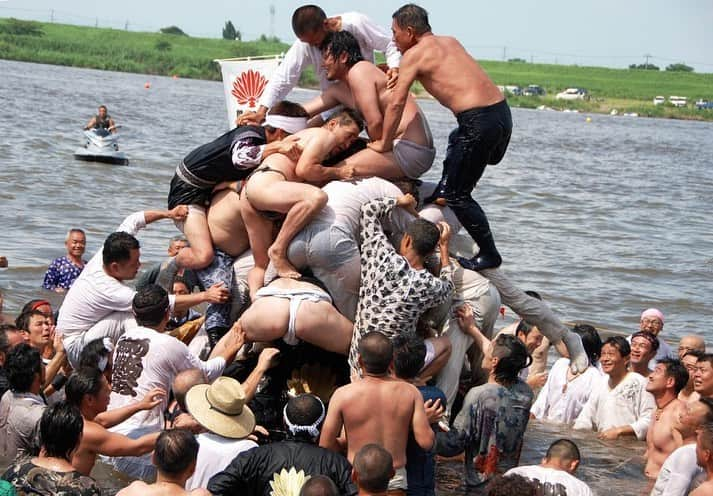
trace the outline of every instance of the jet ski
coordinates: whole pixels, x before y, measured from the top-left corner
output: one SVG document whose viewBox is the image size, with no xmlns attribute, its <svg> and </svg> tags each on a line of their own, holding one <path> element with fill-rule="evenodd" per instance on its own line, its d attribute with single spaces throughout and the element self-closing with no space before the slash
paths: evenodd
<svg viewBox="0 0 713 496">
<path fill-rule="evenodd" d="M 85 144 L 74 151 L 74 158 L 78 160 L 107 163 L 117 165 L 128 165 L 129 161 L 128 156 L 123 152 L 119 151 L 118 142 L 119 134 L 113 134 L 106 129 L 99 128 L 84 130 Z"/>
</svg>

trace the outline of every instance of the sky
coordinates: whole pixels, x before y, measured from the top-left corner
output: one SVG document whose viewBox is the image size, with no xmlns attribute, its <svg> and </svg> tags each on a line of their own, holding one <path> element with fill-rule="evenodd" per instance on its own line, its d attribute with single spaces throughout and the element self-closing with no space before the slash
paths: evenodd
<svg viewBox="0 0 713 496">
<path fill-rule="evenodd" d="M 672 63 L 684 62 L 699 72 L 713 73 L 713 0 L 707 0 L 511 0 L 486 2 L 479 0 L 422 0 L 419 4 L 428 10 L 433 33 L 456 36 L 476 59 L 497 60 L 520 58 L 533 62 L 615 67 L 623 67 L 648 61 L 662 68 Z M 0 16 L 116 28 L 145 31 L 156 31 L 162 27 L 176 25 L 192 36 L 220 37 L 225 22 L 230 19 L 246 40 L 258 38 L 261 34 L 274 35 L 288 43 L 295 39 L 290 26 L 291 13 L 305 1 L 283 0 L 255 0 L 248 2 L 237 0 L 123 0 L 116 2 L 87 0 L 0 0 Z M 405 2 L 388 0 L 363 0 L 359 1 L 327 0 L 318 4 L 330 15 L 357 10 L 367 15 L 385 28 L 390 28 L 391 14 Z M 274 6 L 274 17 L 269 13 Z"/>
</svg>

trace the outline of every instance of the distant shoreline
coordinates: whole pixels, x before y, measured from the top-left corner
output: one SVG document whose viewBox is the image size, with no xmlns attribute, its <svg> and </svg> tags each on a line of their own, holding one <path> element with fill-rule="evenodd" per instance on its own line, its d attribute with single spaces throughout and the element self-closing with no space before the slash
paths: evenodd
<svg viewBox="0 0 713 496">
<path fill-rule="evenodd" d="M 132 32 L 122 30 L 5 19 L 0 19 L 0 58 L 11 60 L 144 74 L 208 80 L 221 80 L 220 72 L 213 59 L 277 54 L 286 52 L 289 45 L 278 40 L 265 38 L 246 42 L 158 33 Z M 511 107 L 577 111 L 584 113 L 610 114 L 614 109 L 618 115 L 634 114 L 638 116 L 707 121 L 713 121 L 713 109 L 697 110 L 694 104 L 697 99 L 713 100 L 713 74 L 705 74 L 537 64 L 517 62 L 479 61 L 497 85 L 516 85 L 522 88 L 532 84 L 541 86 L 546 92 L 544 96 L 507 96 Z M 590 94 L 590 100 L 563 101 L 555 98 L 555 94 L 569 87 L 585 88 Z M 653 98 L 660 95 L 667 99 L 672 95 L 686 96 L 689 102 L 685 108 L 677 108 L 670 104 L 654 105 Z M 318 88 L 318 82 L 312 69 L 304 73 L 298 85 L 305 88 Z M 431 98 L 417 82 L 412 89 L 418 98 Z"/>
</svg>

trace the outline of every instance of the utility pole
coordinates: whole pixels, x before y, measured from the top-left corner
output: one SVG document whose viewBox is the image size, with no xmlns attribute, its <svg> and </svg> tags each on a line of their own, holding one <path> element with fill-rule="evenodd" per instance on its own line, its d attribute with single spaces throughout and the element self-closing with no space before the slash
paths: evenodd
<svg viewBox="0 0 713 496">
<path fill-rule="evenodd" d="M 648 68 L 649 64 L 649 58 L 653 56 L 649 54 L 646 54 L 644 55 L 645 59 L 645 68 Z"/>
<path fill-rule="evenodd" d="M 125 25 L 125 30 L 128 31 L 129 29 L 129 22 L 130 21 L 126 20 Z"/>
<path fill-rule="evenodd" d="M 503 48 L 503 53 L 502 57 L 503 61 L 506 61 L 507 59 L 506 52 L 507 48 L 505 45 Z"/>
<path fill-rule="evenodd" d="M 530 62 L 532 65 L 534 58 L 532 54 L 531 53 Z"/>
<path fill-rule="evenodd" d="M 54 9 L 51 10 L 51 15 L 50 22 L 53 23 L 54 21 Z"/>
<path fill-rule="evenodd" d="M 98 28 L 98 18 L 99 17 L 95 18 L 95 28 Z"/>
<path fill-rule="evenodd" d="M 271 38 L 275 37 L 274 25 L 275 21 L 275 8 L 274 4 L 271 4 L 269 8 L 270 18 L 270 34 Z"/>
</svg>

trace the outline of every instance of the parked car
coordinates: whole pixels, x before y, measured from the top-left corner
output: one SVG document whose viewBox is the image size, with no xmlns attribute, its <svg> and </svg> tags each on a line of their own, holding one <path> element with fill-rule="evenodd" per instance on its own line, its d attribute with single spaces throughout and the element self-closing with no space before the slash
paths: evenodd
<svg viewBox="0 0 713 496">
<path fill-rule="evenodd" d="M 665 97 L 663 96 L 655 96 L 653 100 L 653 104 L 656 105 L 661 105 L 665 103 Z"/>
<path fill-rule="evenodd" d="M 698 110 L 711 109 L 713 109 L 713 101 L 709 101 L 702 99 L 700 99 L 696 101 L 695 105 Z"/>
<path fill-rule="evenodd" d="M 585 100 L 588 96 L 587 90 L 580 88 L 568 88 L 565 90 L 557 94 L 556 97 L 557 100 Z"/>
<path fill-rule="evenodd" d="M 673 106 L 678 107 L 685 107 L 687 104 L 687 97 L 675 96 L 669 96 L 669 101 Z"/>
<path fill-rule="evenodd" d="M 522 95 L 527 96 L 541 96 L 545 95 L 545 90 L 541 87 L 538 85 L 529 85 L 522 91 Z"/>
<path fill-rule="evenodd" d="M 506 85 L 504 88 L 505 92 L 515 96 L 519 96 L 522 95 L 522 90 L 519 86 L 515 85 Z"/>
</svg>

